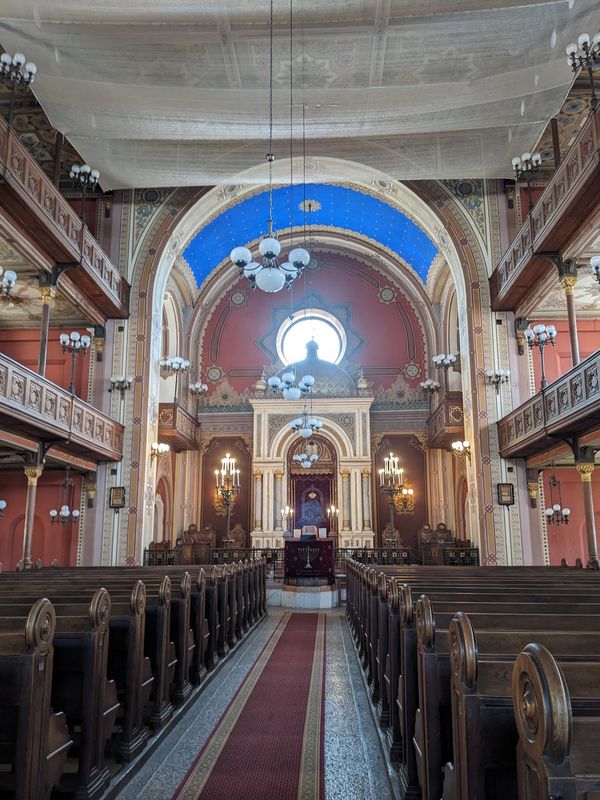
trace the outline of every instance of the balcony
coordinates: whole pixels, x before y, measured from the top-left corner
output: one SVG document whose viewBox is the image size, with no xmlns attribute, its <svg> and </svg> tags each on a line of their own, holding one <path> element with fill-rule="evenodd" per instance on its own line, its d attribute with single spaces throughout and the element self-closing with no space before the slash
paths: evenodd
<svg viewBox="0 0 600 800">
<path fill-rule="evenodd" d="M 545 389 L 531 398 L 498 422 L 500 453 L 503 458 L 527 458 L 557 444 L 560 440 L 590 432 L 600 424 L 600 351 L 597 351 Z"/>
<path fill-rule="evenodd" d="M 430 416 L 427 423 L 428 439 L 429 447 L 433 448 L 450 449 L 453 441 L 464 439 L 464 416 L 461 392 L 449 392 L 447 396 L 442 399 Z"/>
<path fill-rule="evenodd" d="M 159 403 L 159 440 L 169 444 L 173 451 L 178 452 L 197 449 L 199 430 L 197 420 L 178 403 Z"/>
<path fill-rule="evenodd" d="M 558 253 L 566 246 L 578 229 L 600 203 L 600 106 L 595 113 L 589 116 L 570 149 L 520 230 L 495 269 L 490 279 L 492 306 L 493 310 L 514 310 L 540 278 L 554 268 L 542 254 Z"/>
<path fill-rule="evenodd" d="M 106 416 L 78 397 L 73 397 L 65 390 L 33 371 L 0 353 L 0 425 L 10 426 L 10 430 L 49 443 L 65 446 L 96 461 L 120 461 L 122 457 L 123 426 Z"/>
<path fill-rule="evenodd" d="M 69 204 L 28 152 L 13 132 L 9 132 L 5 122 L 0 119 L 0 168 L 4 188 L 0 194 L 0 203 L 16 224 L 22 228 L 55 263 L 75 263 L 80 265 L 68 273 L 90 300 L 109 318 L 126 318 L 129 313 L 129 285 Z"/>
</svg>

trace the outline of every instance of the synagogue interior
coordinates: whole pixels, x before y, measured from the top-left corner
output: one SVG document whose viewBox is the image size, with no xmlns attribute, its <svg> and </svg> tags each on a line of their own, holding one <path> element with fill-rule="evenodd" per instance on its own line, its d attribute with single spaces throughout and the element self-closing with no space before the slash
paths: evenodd
<svg viewBox="0 0 600 800">
<path fill-rule="evenodd" d="M 600 10 L 596 0 L 190 0 L 114 2 L 3 0 L 0 26 L 0 800 L 210 800 L 531 800 L 600 798 L 600 467 L 600 348 Z"/>
</svg>

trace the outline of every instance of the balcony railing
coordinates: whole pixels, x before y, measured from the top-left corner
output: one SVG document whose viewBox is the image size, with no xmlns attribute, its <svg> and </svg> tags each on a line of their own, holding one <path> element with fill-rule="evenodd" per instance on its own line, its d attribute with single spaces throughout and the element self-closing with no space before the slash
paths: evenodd
<svg viewBox="0 0 600 800">
<path fill-rule="evenodd" d="M 122 459 L 123 426 L 103 414 L 79 398 L 71 396 L 67 391 L 8 357 L 0 353 L 0 424 L 10 425 L 10 429 L 45 441 L 67 446 L 74 451 L 84 454 L 96 461 L 118 461 Z"/>
<path fill-rule="evenodd" d="M 464 439 L 464 415 L 461 392 L 449 392 L 447 396 L 442 399 L 430 416 L 427 423 L 429 447 L 438 448 L 450 448 L 452 442 L 458 439 Z"/>
<path fill-rule="evenodd" d="M 513 310 L 540 277 L 553 268 L 551 264 L 542 254 L 559 253 L 600 201 L 600 106 L 597 111 L 589 116 L 567 154 L 496 268 L 490 279 L 493 310 Z"/>
<path fill-rule="evenodd" d="M 129 285 L 76 213 L 12 131 L 8 130 L 6 123 L 0 119 L 0 174 L 4 185 L 0 197 L 0 203 L 35 240 L 38 245 L 57 263 L 75 263 L 80 265 L 68 273 L 71 277 L 77 274 L 77 286 L 110 318 L 124 318 L 128 316 L 129 294 Z"/>
<path fill-rule="evenodd" d="M 174 452 L 179 452 L 187 450 L 195 450 L 198 445 L 199 428 L 196 419 L 178 403 L 159 403 L 159 438 L 161 442 L 168 443 Z"/>
<path fill-rule="evenodd" d="M 503 458 L 528 457 L 555 445 L 560 439 L 590 431 L 600 424 L 600 351 L 597 351 L 567 373 L 503 418 L 498 423 L 500 453 Z"/>
</svg>

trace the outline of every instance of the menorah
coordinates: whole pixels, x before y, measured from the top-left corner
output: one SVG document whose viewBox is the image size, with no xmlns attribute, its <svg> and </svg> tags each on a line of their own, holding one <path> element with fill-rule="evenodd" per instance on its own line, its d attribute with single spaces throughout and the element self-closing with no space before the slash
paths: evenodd
<svg viewBox="0 0 600 800">
<path fill-rule="evenodd" d="M 305 569 L 312 569 L 311 561 L 315 559 L 319 552 L 319 548 L 307 546 L 305 547 L 298 548 L 298 552 L 301 558 L 306 559 Z"/>
</svg>

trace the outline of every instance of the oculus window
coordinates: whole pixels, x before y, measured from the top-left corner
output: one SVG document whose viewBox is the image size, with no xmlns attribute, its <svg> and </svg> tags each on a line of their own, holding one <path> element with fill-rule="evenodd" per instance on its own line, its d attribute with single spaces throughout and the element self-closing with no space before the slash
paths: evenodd
<svg viewBox="0 0 600 800">
<path fill-rule="evenodd" d="M 347 341 L 345 331 L 339 320 L 328 312 L 318 309 L 306 309 L 293 315 L 291 319 L 287 318 L 281 325 L 277 335 L 276 345 L 278 356 L 285 365 L 301 361 L 306 358 L 306 344 L 313 339 L 318 345 L 318 358 L 338 365 L 345 353 Z"/>
</svg>

